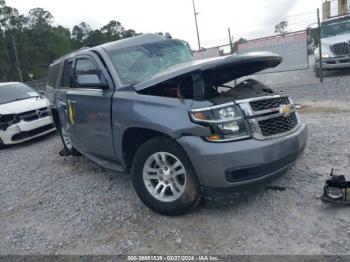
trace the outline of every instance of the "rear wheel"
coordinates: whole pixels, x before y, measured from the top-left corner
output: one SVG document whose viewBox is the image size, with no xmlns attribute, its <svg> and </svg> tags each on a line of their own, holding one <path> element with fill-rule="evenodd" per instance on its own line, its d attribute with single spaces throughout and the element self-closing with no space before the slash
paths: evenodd
<svg viewBox="0 0 350 262">
<path fill-rule="evenodd" d="M 60 132 L 60 136 L 66 151 L 68 155 L 77 156 L 81 155 L 74 147 L 73 145 L 70 137 L 63 125 L 60 125 L 59 132 Z"/>
<path fill-rule="evenodd" d="M 170 139 L 162 137 L 158 137 L 148 141 L 139 148 L 133 160 L 132 171 L 136 191 L 143 203 L 151 209 L 164 215 L 179 215 L 187 212 L 196 207 L 199 203 L 201 199 L 200 187 L 189 159 L 181 147 L 174 141 Z"/>
</svg>

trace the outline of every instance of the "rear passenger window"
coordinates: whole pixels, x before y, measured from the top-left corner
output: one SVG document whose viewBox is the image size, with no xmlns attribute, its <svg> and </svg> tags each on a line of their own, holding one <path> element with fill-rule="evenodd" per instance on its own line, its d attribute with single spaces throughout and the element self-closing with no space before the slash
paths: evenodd
<svg viewBox="0 0 350 262">
<path fill-rule="evenodd" d="M 71 81 L 73 65 L 73 60 L 69 60 L 67 61 L 66 61 L 64 66 L 62 78 L 61 82 L 61 86 L 64 87 L 71 87 Z"/>
</svg>

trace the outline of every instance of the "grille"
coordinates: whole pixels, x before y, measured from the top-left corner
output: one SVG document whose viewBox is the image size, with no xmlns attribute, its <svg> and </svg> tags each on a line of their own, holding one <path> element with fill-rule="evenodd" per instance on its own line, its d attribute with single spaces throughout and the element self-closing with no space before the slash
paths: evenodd
<svg viewBox="0 0 350 262">
<path fill-rule="evenodd" d="M 50 130 L 54 128 L 54 125 L 52 124 L 48 124 L 50 125 L 47 125 L 34 129 L 30 131 L 25 131 L 18 134 L 16 134 L 13 136 L 12 137 L 12 141 L 17 141 L 29 138 L 33 136 L 35 136 Z"/>
<path fill-rule="evenodd" d="M 261 130 L 261 133 L 265 136 L 270 136 L 286 132 L 291 130 L 295 127 L 297 126 L 298 122 L 295 111 L 290 116 L 286 117 L 282 116 L 265 120 L 259 121 L 259 126 Z"/>
<path fill-rule="evenodd" d="M 345 55 L 349 55 L 350 53 L 350 47 L 349 43 L 343 42 L 341 43 L 333 44 L 331 47 L 331 49 L 332 53 L 333 53 L 338 56 Z"/>
<path fill-rule="evenodd" d="M 250 102 L 250 105 L 253 111 L 258 111 L 265 110 L 278 107 L 281 105 L 286 104 L 290 104 L 288 97 L 280 97 L 276 98 L 268 99 L 265 100 L 261 100 Z"/>
<path fill-rule="evenodd" d="M 43 107 L 45 108 L 39 108 L 41 109 L 29 111 L 18 114 L 19 118 L 27 122 L 33 121 L 38 119 L 41 118 L 48 116 L 48 111 L 47 107 Z"/>
</svg>

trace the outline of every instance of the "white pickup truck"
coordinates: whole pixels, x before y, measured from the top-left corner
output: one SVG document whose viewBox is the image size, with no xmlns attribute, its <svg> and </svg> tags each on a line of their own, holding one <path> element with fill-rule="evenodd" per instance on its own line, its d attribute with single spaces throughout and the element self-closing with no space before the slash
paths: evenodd
<svg viewBox="0 0 350 262">
<path fill-rule="evenodd" d="M 321 23 L 321 35 L 322 55 L 322 69 L 325 71 L 335 70 L 350 69 L 350 15 L 348 15 L 329 19 Z M 316 77 L 320 77 L 321 70 L 320 67 L 320 63 L 319 46 L 315 51 L 315 73 Z"/>
</svg>

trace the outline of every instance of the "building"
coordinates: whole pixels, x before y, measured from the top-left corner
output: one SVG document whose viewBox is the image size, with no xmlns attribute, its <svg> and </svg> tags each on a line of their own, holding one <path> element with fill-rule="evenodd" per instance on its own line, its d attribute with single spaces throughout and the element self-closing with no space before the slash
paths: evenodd
<svg viewBox="0 0 350 262">
<path fill-rule="evenodd" d="M 322 10 L 322 14 L 323 20 L 325 20 L 331 17 L 333 17 L 343 15 L 350 13 L 350 0 L 325 0 L 323 1 Z"/>
</svg>

